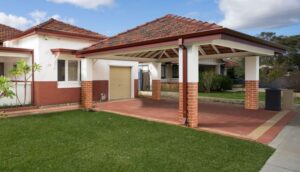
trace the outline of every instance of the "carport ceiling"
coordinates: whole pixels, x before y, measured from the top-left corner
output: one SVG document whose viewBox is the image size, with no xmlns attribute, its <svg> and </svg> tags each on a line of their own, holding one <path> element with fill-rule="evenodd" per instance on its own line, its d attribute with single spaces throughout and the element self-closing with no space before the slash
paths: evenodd
<svg viewBox="0 0 300 172">
<path fill-rule="evenodd" d="M 178 58 L 179 50 L 178 48 L 173 48 L 171 49 L 160 50 L 148 51 L 141 52 L 129 53 L 119 54 L 115 56 L 129 57 L 146 58 L 153 58 L 159 60 L 163 59 L 167 59 Z M 246 52 L 246 51 L 235 49 L 227 47 L 209 44 L 205 45 L 203 45 L 199 46 L 199 57 L 203 56 L 212 55 L 225 54 L 223 55 L 237 53 L 242 52 Z"/>
</svg>

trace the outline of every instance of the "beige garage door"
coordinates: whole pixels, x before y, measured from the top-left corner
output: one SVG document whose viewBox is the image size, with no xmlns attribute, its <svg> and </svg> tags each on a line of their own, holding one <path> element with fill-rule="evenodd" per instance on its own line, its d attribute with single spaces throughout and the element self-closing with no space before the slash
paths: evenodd
<svg viewBox="0 0 300 172">
<path fill-rule="evenodd" d="M 109 88 L 110 100 L 122 99 L 126 99 L 131 98 L 131 67 L 110 67 L 110 73 Z"/>
</svg>

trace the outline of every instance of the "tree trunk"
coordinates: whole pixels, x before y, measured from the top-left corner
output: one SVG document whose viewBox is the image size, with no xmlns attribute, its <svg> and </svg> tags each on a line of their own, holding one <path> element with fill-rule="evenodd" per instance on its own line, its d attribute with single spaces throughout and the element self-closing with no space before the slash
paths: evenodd
<svg viewBox="0 0 300 172">
<path fill-rule="evenodd" d="M 27 91 L 26 87 L 27 89 L 27 85 L 26 74 L 24 76 L 24 82 L 25 80 L 24 87 L 24 106 L 26 103 Z"/>
<path fill-rule="evenodd" d="M 22 105 L 22 104 L 18 96 L 18 87 L 17 89 L 18 85 L 17 79 L 15 76 L 15 82 L 14 80 L 15 84 L 15 88 L 16 98 L 18 104 Z"/>
</svg>

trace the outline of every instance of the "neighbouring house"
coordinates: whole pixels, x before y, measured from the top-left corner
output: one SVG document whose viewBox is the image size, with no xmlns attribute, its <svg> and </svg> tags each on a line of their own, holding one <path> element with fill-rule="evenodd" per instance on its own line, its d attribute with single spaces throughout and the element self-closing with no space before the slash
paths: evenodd
<svg viewBox="0 0 300 172">
<path fill-rule="evenodd" d="M 161 87 L 162 91 L 178 91 L 179 87 L 179 66 L 177 62 L 168 62 L 166 63 L 162 63 L 161 66 Z M 199 60 L 199 75 L 204 72 L 207 71 L 214 71 L 218 75 L 223 75 L 227 76 L 227 72 L 229 68 L 230 70 L 237 65 L 237 63 L 230 59 L 225 58 L 223 59 L 203 59 Z M 152 83 L 151 74 L 153 68 L 150 63 L 143 63 L 139 64 L 139 90 L 144 91 L 149 91 L 152 87 Z M 169 57 L 173 57 L 177 55 L 175 50 L 173 51 L 173 50 L 168 52 L 166 51 L 163 53 L 162 58 L 164 56 Z"/>
<path fill-rule="evenodd" d="M 42 66 L 41 71 L 35 72 L 30 82 L 31 86 L 29 90 L 31 91 L 30 104 L 38 106 L 42 106 L 58 104 L 80 103 L 83 108 L 89 109 L 93 107 L 94 102 L 133 98 L 138 96 L 139 76 L 139 64 L 148 64 L 150 71 L 152 96 L 153 100 L 160 100 L 161 84 L 164 80 L 177 81 L 179 88 L 179 108 L 178 119 L 192 127 L 198 127 L 198 86 L 200 65 L 220 65 L 225 58 L 245 58 L 245 109 L 259 109 L 258 95 L 259 91 L 259 58 L 284 53 L 285 49 L 279 45 L 214 24 L 174 15 L 167 15 L 114 36 L 109 37 L 52 19 L 15 35 L 11 38 L 5 39 L 0 50 L 1 61 L 4 65 L 4 76 L 17 60 L 22 59 L 26 60 L 28 64 L 37 63 Z M 222 68 L 213 67 L 219 74 Z M 4 105 L 6 100 L 0 99 L 0 105 Z M 22 83 L 22 78 L 17 79 Z M 147 65 L 142 66 L 146 69 Z"/>
</svg>

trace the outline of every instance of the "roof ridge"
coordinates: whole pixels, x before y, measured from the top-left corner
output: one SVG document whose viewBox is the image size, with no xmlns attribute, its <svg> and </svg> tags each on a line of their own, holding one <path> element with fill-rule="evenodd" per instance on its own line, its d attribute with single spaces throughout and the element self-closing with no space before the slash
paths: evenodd
<svg viewBox="0 0 300 172">
<path fill-rule="evenodd" d="M 10 29 L 12 29 L 16 31 L 22 32 L 22 31 L 18 29 L 4 24 L 0 23 L 0 25 L 6 27 Z"/>
<path fill-rule="evenodd" d="M 218 25 L 214 23 L 210 23 L 195 19 L 181 16 L 173 14 L 167 14 L 163 16 L 155 19 L 151 21 L 146 22 L 131 29 L 129 29 L 125 31 L 115 35 L 99 41 L 96 43 L 90 46 L 83 49 L 89 49 L 89 48 L 100 44 L 108 39 L 113 39 L 120 36 L 125 35 L 130 32 L 140 29 L 140 28 L 156 22 L 162 20 L 166 18 L 170 18 L 178 20 L 185 22 L 196 24 L 199 24 L 199 28 L 201 26 L 206 29 L 210 27 L 211 26 L 216 26 L 220 28 L 212 28 L 215 29 L 219 29 L 224 27 Z"/>
<path fill-rule="evenodd" d="M 142 27 L 158 21 L 162 19 L 163 19 L 169 15 L 170 15 L 172 14 L 167 14 L 167 15 L 157 18 L 151 21 L 146 22 L 131 29 L 129 29 L 125 31 L 111 37 L 108 38 L 113 38 L 127 33 L 138 29 Z M 103 41 L 102 39 L 100 42 Z"/>
<path fill-rule="evenodd" d="M 67 23 L 57 19 L 52 18 L 49 20 L 47 21 L 51 21 L 48 23 L 53 22 L 58 22 L 72 27 L 76 27 L 76 28 L 84 30 L 90 32 L 97 34 L 102 37 L 108 38 L 107 37 L 107 36 L 94 31 L 92 31 L 88 29 L 82 28 L 84 27 L 79 27 L 79 26 Z"/>
<path fill-rule="evenodd" d="M 182 20 L 187 22 L 191 22 L 201 24 L 208 24 L 212 26 L 217 26 L 222 28 L 224 27 L 217 24 L 214 22 L 212 22 L 212 23 L 196 19 L 182 16 L 177 15 L 173 14 L 167 14 L 167 16 Z"/>
</svg>

